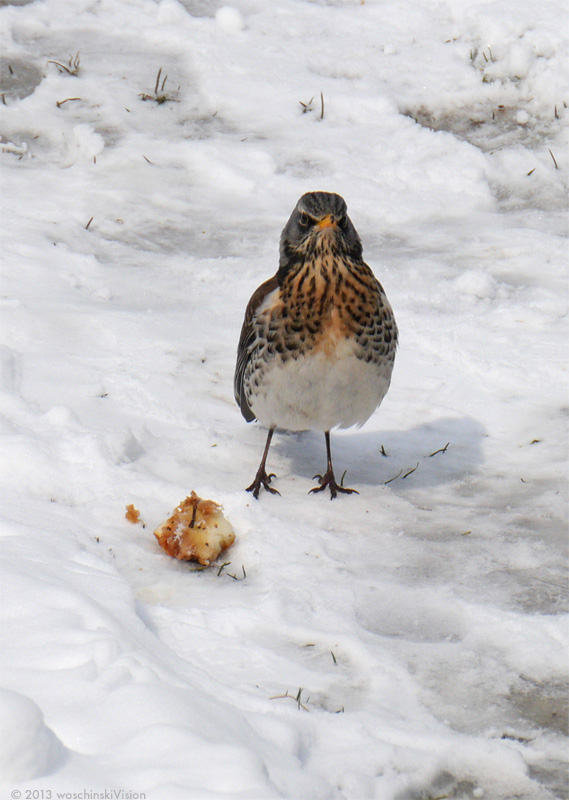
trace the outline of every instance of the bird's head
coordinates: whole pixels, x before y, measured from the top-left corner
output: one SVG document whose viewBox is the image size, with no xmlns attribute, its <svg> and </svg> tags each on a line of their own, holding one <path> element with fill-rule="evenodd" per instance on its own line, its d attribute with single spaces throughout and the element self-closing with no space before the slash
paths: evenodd
<svg viewBox="0 0 569 800">
<path fill-rule="evenodd" d="M 285 268 L 293 262 L 327 248 L 334 254 L 347 255 L 358 261 L 362 256 L 362 247 L 360 239 L 347 213 L 347 206 L 343 198 L 338 194 L 323 192 L 311 192 L 303 195 L 299 200 L 281 235 L 280 250 L 280 267 Z"/>
</svg>

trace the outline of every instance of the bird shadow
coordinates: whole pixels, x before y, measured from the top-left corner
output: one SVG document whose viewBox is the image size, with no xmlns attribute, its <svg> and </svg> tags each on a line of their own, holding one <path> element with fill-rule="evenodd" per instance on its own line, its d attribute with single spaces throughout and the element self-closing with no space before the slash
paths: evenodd
<svg viewBox="0 0 569 800">
<path fill-rule="evenodd" d="M 346 486 L 389 484 L 392 490 L 401 493 L 412 489 L 430 487 L 454 482 L 466 474 L 475 472 L 484 461 L 482 443 L 487 434 L 485 428 L 471 416 L 457 418 L 445 417 L 409 429 L 366 432 L 333 431 L 331 438 L 334 469 L 338 482 L 346 470 Z M 274 444 L 277 453 L 290 461 L 291 472 L 310 479 L 317 473 L 326 471 L 325 437 L 320 433 L 312 431 L 297 433 L 278 431 Z"/>
</svg>

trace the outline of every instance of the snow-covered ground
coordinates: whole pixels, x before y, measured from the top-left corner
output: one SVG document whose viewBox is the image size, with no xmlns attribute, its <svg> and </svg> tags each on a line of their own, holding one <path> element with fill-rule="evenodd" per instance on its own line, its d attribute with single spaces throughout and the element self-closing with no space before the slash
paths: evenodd
<svg viewBox="0 0 569 800">
<path fill-rule="evenodd" d="M 567 12 L 563 0 L 321 0 L 236 0 L 232 8 L 204 0 L 23 0 L 0 4 L 2 181 L 2 556 L 0 620 L 0 765 L 4 797 L 43 798 L 108 791 L 160 800 L 234 798 L 423 800 L 449 798 L 544 800 L 567 797 L 567 315 L 565 198 L 568 168 Z M 269 459 L 281 497 L 262 494 L 258 502 L 243 490 L 256 471 L 267 432 L 244 422 L 232 397 L 232 372 L 244 306 L 255 287 L 276 270 L 279 234 L 300 194 L 311 189 L 342 193 L 371 264 L 393 304 L 402 337 L 391 389 L 383 405 L 363 429 L 332 434 L 335 467 L 360 496 L 307 495 L 324 463 L 324 437 L 318 433 L 276 435 Z M 162 552 L 151 532 L 191 490 L 221 503 L 238 536 L 235 545 L 208 571 L 175 561 Z M 145 528 L 123 518 L 129 502 L 140 509 Z"/>
</svg>

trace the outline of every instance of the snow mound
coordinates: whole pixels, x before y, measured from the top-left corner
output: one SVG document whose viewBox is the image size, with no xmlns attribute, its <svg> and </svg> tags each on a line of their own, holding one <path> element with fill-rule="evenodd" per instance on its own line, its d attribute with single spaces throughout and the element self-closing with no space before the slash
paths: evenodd
<svg viewBox="0 0 569 800">
<path fill-rule="evenodd" d="M 244 28 L 244 21 L 242 15 L 236 8 L 229 6 L 222 6 L 216 13 L 215 17 L 218 24 L 226 33 L 237 33 Z"/>
<path fill-rule="evenodd" d="M 65 749 L 57 736 L 45 723 L 42 711 L 30 698 L 18 692 L 0 688 L 0 780 L 7 783 L 33 779 L 50 773 L 62 758 Z"/>
</svg>

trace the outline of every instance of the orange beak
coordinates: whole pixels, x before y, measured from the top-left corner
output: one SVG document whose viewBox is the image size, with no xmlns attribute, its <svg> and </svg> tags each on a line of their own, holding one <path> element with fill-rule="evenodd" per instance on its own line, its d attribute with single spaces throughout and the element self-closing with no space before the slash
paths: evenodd
<svg viewBox="0 0 569 800">
<path fill-rule="evenodd" d="M 337 227 L 337 222 L 333 215 L 327 215 L 317 222 L 317 227 L 321 230 L 328 228 L 332 228 L 335 230 Z"/>
</svg>

